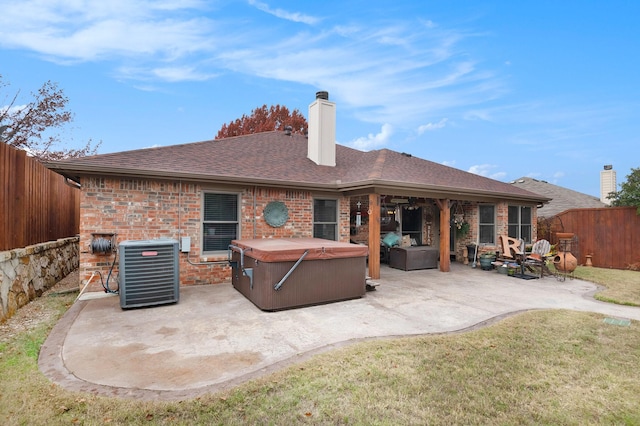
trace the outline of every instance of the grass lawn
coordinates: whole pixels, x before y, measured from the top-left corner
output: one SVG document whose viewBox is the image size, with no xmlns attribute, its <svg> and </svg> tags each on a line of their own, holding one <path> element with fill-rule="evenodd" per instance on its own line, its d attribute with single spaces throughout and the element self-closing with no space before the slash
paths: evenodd
<svg viewBox="0 0 640 426">
<path fill-rule="evenodd" d="M 574 273 L 577 278 L 596 283 L 606 288 L 594 297 L 599 300 L 623 305 L 640 306 L 640 271 L 622 270 L 579 266 Z"/>
<path fill-rule="evenodd" d="M 37 369 L 38 350 L 57 318 L 0 344 L 0 421 L 3 425 L 24 424 L 284 424 L 576 424 L 640 424 L 640 368 L 640 327 L 637 321 L 625 326 L 607 324 L 602 315 L 557 310 L 528 312 L 511 317 L 485 328 L 465 333 L 369 341 L 315 356 L 307 361 L 225 392 L 177 402 L 149 402 L 102 397 L 66 391 L 48 381 Z M 41 303 L 55 304 L 60 316 L 73 301 L 75 294 L 46 298 Z"/>
</svg>

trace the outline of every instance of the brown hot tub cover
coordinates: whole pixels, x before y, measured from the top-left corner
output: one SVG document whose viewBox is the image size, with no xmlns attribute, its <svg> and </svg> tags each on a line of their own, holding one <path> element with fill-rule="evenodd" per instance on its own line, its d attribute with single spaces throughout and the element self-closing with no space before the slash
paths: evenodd
<svg viewBox="0 0 640 426">
<path fill-rule="evenodd" d="M 369 255 L 367 246 L 316 238 L 279 238 L 277 239 L 258 239 L 236 240 L 232 241 L 232 244 L 245 250 L 245 254 L 257 260 L 264 262 L 271 262 L 296 261 L 308 250 L 305 260 L 325 259 L 360 257 Z"/>
<path fill-rule="evenodd" d="M 283 238 L 281 239 L 262 239 L 234 240 L 231 244 L 232 264 L 234 268 L 232 279 L 233 286 L 262 310 L 277 310 L 362 297 L 366 290 L 366 259 L 369 247 L 360 245 L 313 238 Z M 246 274 L 241 269 L 241 263 L 250 273 Z"/>
</svg>

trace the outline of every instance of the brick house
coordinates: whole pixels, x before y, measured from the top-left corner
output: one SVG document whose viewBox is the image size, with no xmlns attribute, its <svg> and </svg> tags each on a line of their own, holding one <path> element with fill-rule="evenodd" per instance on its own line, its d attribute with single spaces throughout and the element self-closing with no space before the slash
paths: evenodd
<svg viewBox="0 0 640 426">
<path fill-rule="evenodd" d="M 227 263 L 227 247 L 231 239 L 296 237 L 315 237 L 367 244 L 369 248 L 369 276 L 377 278 L 380 272 L 380 239 L 387 232 L 398 229 L 418 245 L 430 245 L 451 256 L 440 256 L 440 271 L 449 272 L 451 258 L 461 262 L 464 246 L 477 241 L 482 249 L 497 250 L 498 235 L 506 234 L 532 241 L 536 234 L 536 208 L 549 199 L 518 187 L 387 149 L 364 152 L 335 144 L 335 104 L 329 101 L 327 92 L 319 92 L 309 108 L 309 134 L 305 136 L 276 131 L 194 143 L 129 151 L 51 162 L 46 165 L 81 186 L 80 251 L 80 275 L 84 284 L 93 273 L 100 272 L 105 279 L 117 255 L 92 253 L 91 244 L 94 238 L 112 238 L 115 245 L 125 240 L 172 238 L 190 245 L 189 253 L 180 252 L 180 285 L 220 283 L 229 279 L 230 269 Z M 283 203 L 289 215 L 283 224 L 270 225 L 262 213 L 271 202 Z M 456 218 L 469 224 L 468 232 L 461 236 L 451 224 Z M 93 280 L 89 290 L 101 290 L 99 282 Z"/>
</svg>

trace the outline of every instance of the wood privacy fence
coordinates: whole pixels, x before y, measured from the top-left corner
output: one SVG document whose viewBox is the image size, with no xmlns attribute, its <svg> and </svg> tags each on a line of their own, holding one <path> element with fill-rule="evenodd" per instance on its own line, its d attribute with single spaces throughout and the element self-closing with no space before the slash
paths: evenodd
<svg viewBox="0 0 640 426">
<path fill-rule="evenodd" d="M 22 151 L 0 142 L 0 251 L 12 249 L 73 236 L 79 233 L 80 190 L 66 183 L 64 177 L 48 169 Z"/>
<path fill-rule="evenodd" d="M 636 249 L 640 246 L 640 218 L 635 207 L 608 207 L 600 208 L 570 209 L 559 214 L 549 220 L 550 236 L 539 235 L 539 238 L 547 238 L 553 243 L 558 243 L 554 232 L 573 232 L 577 241 L 577 255 L 578 263 L 582 265 L 586 263 L 586 255 L 592 255 L 593 266 L 598 267 L 620 269 L 627 269 L 632 265 L 640 266 L 640 251 Z"/>
</svg>

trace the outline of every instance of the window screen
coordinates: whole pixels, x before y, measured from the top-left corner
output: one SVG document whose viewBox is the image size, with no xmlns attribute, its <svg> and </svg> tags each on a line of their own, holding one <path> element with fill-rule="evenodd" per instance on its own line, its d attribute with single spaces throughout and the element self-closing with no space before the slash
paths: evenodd
<svg viewBox="0 0 640 426">
<path fill-rule="evenodd" d="M 228 250 L 228 246 L 233 239 L 237 239 L 239 234 L 238 207 L 238 194 L 210 193 L 205 193 L 203 205 L 203 246 L 202 251 L 205 252 Z"/>
<path fill-rule="evenodd" d="M 532 208 L 525 206 L 508 206 L 508 234 L 510 237 L 522 239 L 529 244 L 532 240 Z"/>
<path fill-rule="evenodd" d="M 487 244 L 495 244 L 495 205 L 479 205 L 479 242 Z"/>
<path fill-rule="evenodd" d="M 313 235 L 316 238 L 321 238 L 331 240 L 337 240 L 337 225 L 338 227 L 337 218 L 337 200 L 318 199 L 314 199 L 314 212 Z"/>
</svg>

